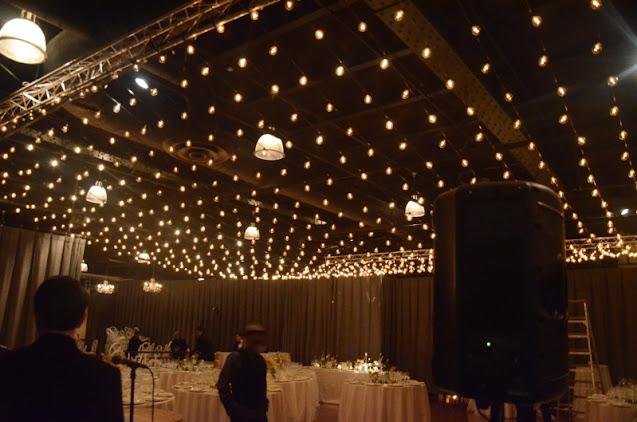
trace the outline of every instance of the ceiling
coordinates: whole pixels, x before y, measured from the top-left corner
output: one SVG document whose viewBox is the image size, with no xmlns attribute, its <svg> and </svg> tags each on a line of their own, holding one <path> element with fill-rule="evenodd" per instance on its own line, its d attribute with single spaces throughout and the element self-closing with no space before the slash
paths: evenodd
<svg viewBox="0 0 637 422">
<path fill-rule="evenodd" d="M 118 275 L 151 273 L 151 267 L 134 263 L 139 252 L 151 253 L 160 276 L 183 278 L 297 274 L 322 263 L 327 255 L 420 249 L 432 247 L 431 204 L 438 194 L 463 184 L 503 180 L 530 180 L 550 185 L 564 198 L 567 238 L 637 233 L 637 193 L 633 162 L 637 88 L 635 27 L 637 13 L 627 0 L 594 4 L 586 0 L 509 2 L 471 1 L 334 1 L 300 0 L 288 11 L 284 1 L 226 24 L 222 33 L 214 30 L 153 56 L 143 63 L 39 119 L 30 120 L 0 141 L 1 166 L 0 205 L 3 223 L 87 236 L 86 260 L 93 271 Z M 0 24 L 18 14 L 20 6 L 37 14 L 49 41 L 49 60 L 44 65 L 27 67 L 1 58 L 4 96 L 65 62 L 107 44 L 177 6 L 178 2 L 166 3 L 164 11 L 150 8 L 146 2 L 127 8 L 123 2 L 83 6 L 88 10 L 52 8 L 46 2 L 16 1 L 0 6 Z M 285 157 L 279 161 L 262 161 L 253 155 L 256 140 L 264 133 L 273 133 L 286 143 Z M 108 189 L 108 203 L 99 207 L 85 201 L 86 191 L 98 180 Z M 404 206 L 412 197 L 424 203 L 427 213 L 423 218 L 405 219 Z M 253 243 L 242 238 L 250 223 L 259 227 L 261 238 Z M 232 10 L 250 9 L 250 2 L 234 2 Z M 149 89 L 137 85 L 136 78 L 144 79 Z"/>
</svg>

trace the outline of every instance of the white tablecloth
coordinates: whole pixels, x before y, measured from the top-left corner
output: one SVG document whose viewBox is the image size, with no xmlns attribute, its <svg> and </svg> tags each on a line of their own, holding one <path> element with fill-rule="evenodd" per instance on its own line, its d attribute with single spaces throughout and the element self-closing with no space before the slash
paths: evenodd
<svg viewBox="0 0 637 422">
<path fill-rule="evenodd" d="M 183 415 L 183 422 L 231 422 L 219 398 L 218 390 L 214 389 L 206 392 L 195 392 L 173 388 L 175 395 L 175 411 Z M 282 392 L 268 392 L 267 395 L 269 401 L 268 422 L 286 422 L 291 419 L 287 418 L 286 407 Z"/>
<path fill-rule="evenodd" d="M 288 362 L 291 362 L 291 356 L 289 353 L 285 352 L 270 352 L 266 353 L 262 353 L 261 355 L 266 359 L 275 357 L 278 354 L 282 356 L 283 357 L 287 358 Z M 225 363 L 225 361 L 230 354 L 232 352 L 216 352 L 215 355 L 215 360 L 218 360 L 222 367 Z"/>
<path fill-rule="evenodd" d="M 158 378 L 158 383 L 155 387 L 168 391 L 172 391 L 172 387 L 176 384 L 187 382 L 191 383 L 195 383 L 199 380 L 210 379 L 215 373 L 218 377 L 220 370 L 217 369 L 213 370 L 208 370 L 199 372 L 178 370 L 166 370 L 156 371 L 155 373 Z"/>
<path fill-rule="evenodd" d="M 348 380 L 343 386 L 338 418 L 339 422 L 358 422 L 362 421 L 369 422 L 429 422 L 431 418 L 426 385 L 422 383 L 391 385 L 375 385 L 354 383 Z"/>
<path fill-rule="evenodd" d="M 319 405 L 319 398 L 318 385 L 315 374 L 311 371 L 302 371 L 300 379 L 289 381 L 279 381 L 275 384 L 282 389 L 283 397 L 285 404 L 287 417 L 289 422 L 312 422 L 315 418 L 317 409 Z"/>
<path fill-rule="evenodd" d="M 174 408 L 175 397 L 170 397 L 168 398 L 156 398 L 154 405 L 155 409 L 159 409 L 172 411 Z M 150 398 L 143 396 L 144 402 L 135 405 L 135 409 L 142 408 L 151 408 L 153 404 Z M 123 406 L 125 410 L 125 414 L 128 415 L 129 404 L 124 404 Z"/>
<path fill-rule="evenodd" d="M 585 422 L 633 422 L 637 417 L 637 405 L 615 403 L 607 400 L 588 398 L 585 403 Z"/>
<path fill-rule="evenodd" d="M 595 393 L 591 382 L 590 367 L 584 366 L 575 368 L 575 377 L 573 410 L 581 413 L 585 412 L 586 406 L 586 397 L 587 397 Z M 596 393 L 602 393 L 609 390 L 612 386 L 610 378 L 609 369 L 607 365 L 600 365 L 595 367 L 595 378 L 596 382 L 601 382 L 603 391 L 597 391 Z"/>
<path fill-rule="evenodd" d="M 318 382 L 319 400 L 322 403 L 339 404 L 343 385 L 346 380 L 366 377 L 362 373 L 350 370 L 329 369 L 313 367 L 309 367 L 315 374 Z"/>
</svg>

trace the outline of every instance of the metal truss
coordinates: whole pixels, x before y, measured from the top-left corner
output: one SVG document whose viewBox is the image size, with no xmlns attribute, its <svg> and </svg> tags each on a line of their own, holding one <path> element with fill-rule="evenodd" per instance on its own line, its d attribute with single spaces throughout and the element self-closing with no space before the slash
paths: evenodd
<svg viewBox="0 0 637 422">
<path fill-rule="evenodd" d="M 633 258 L 637 257 L 637 236 L 622 236 L 620 237 L 609 237 L 578 239 L 568 240 L 566 243 L 567 257 L 567 262 L 572 263 L 578 263 L 609 259 Z"/>
<path fill-rule="evenodd" d="M 194 0 L 134 32 L 84 58 L 73 60 L 39 79 L 28 84 L 0 103 L 0 140 L 23 126 L 35 122 L 60 105 L 77 97 L 81 97 L 99 90 L 98 83 L 109 78 L 116 78 L 118 73 L 157 54 L 203 34 L 215 28 L 244 16 L 255 10 L 260 10 L 281 0 L 263 0 L 252 2 L 249 8 L 232 14 L 224 15 L 230 7 L 240 3 L 240 0 Z"/>
</svg>

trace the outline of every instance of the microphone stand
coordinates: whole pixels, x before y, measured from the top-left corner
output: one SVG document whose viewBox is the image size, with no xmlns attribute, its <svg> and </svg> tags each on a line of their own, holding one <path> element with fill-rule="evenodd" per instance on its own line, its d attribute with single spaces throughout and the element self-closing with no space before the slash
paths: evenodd
<svg viewBox="0 0 637 422">
<path fill-rule="evenodd" d="M 135 388 L 136 368 L 131 368 L 130 379 L 131 377 L 131 387 L 130 402 L 129 407 L 130 405 L 129 422 L 133 422 L 134 406 L 134 392 Z"/>
</svg>

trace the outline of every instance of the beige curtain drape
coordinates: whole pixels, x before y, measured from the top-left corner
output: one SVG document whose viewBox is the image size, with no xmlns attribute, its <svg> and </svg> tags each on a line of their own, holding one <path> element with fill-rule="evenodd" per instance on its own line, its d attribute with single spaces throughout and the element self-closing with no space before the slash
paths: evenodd
<svg viewBox="0 0 637 422">
<path fill-rule="evenodd" d="M 93 294 L 89 314 L 88 339 L 98 338 L 103 345 L 106 326 L 138 326 L 156 342 L 167 343 L 176 329 L 180 329 L 192 342 L 194 326 L 201 324 L 207 328 L 217 350 L 230 350 L 234 333 L 250 321 L 260 321 L 268 328 L 270 349 L 291 352 L 294 360 L 308 363 L 315 357 L 329 353 L 343 360 L 358 358 L 367 351 L 374 359 L 381 353 L 401 370 L 409 372 L 413 378 L 427 381 L 433 389 L 431 362 L 433 351 L 433 277 L 371 277 L 312 280 L 265 281 L 261 280 L 219 280 L 202 282 L 184 281 L 164 282 L 164 292 L 157 294 L 143 293 L 140 281 L 116 281 L 116 293 L 110 296 Z M 587 299 L 591 307 L 593 328 L 601 363 L 608 364 L 615 382 L 622 377 L 637 377 L 637 268 L 632 267 L 568 270 L 570 299 Z"/>
<path fill-rule="evenodd" d="M 87 328 L 87 340 L 98 338 L 100 345 L 105 343 L 105 328 L 110 326 L 123 327 L 139 327 L 144 335 L 151 337 L 155 343 L 166 344 L 175 330 L 181 330 L 191 346 L 194 341 L 194 330 L 199 324 L 206 328 L 216 350 L 231 350 L 234 337 L 248 322 L 259 321 L 268 329 L 269 349 L 290 352 L 295 360 L 308 363 L 314 358 L 329 353 L 343 359 L 355 359 L 367 352 L 373 357 L 379 356 L 381 348 L 380 323 L 381 315 L 380 296 L 381 277 L 308 280 L 218 280 L 201 282 L 189 281 L 163 281 L 164 289 L 158 294 L 142 292 L 142 282 L 130 280 L 111 282 L 117 287 L 113 295 L 98 295 L 93 286 L 102 280 L 84 278 L 91 286 L 92 295 Z"/>
<path fill-rule="evenodd" d="M 617 383 L 622 378 L 637 378 L 637 267 L 631 266 L 622 266 L 614 268 L 577 269 L 568 271 L 569 291 L 569 299 L 585 299 L 589 306 L 594 338 L 600 363 L 608 364 L 613 382 Z"/>
<path fill-rule="evenodd" d="M 48 277 L 61 274 L 79 278 L 81 264 L 85 246 L 85 239 L 77 237 L 63 236 L 4 226 L 0 226 L 0 343 L 10 348 L 20 347 L 33 341 L 36 336 L 35 320 L 32 309 L 32 298 L 39 285 Z"/>
<path fill-rule="evenodd" d="M 386 277 L 383 281 L 383 308 L 382 317 L 383 355 L 401 370 L 409 372 L 412 377 L 424 381 L 433 386 L 431 363 L 433 355 L 433 277 L 390 278 Z"/>
</svg>

